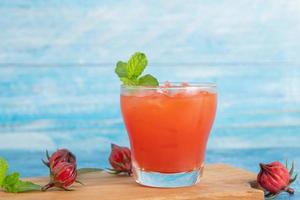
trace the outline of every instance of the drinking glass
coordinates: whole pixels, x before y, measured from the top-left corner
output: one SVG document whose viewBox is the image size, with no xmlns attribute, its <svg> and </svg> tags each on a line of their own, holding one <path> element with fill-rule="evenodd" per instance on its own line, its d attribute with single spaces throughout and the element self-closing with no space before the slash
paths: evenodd
<svg viewBox="0 0 300 200">
<path fill-rule="evenodd" d="M 213 124 L 215 116 L 217 104 L 217 98 L 216 85 L 211 83 L 201 83 L 187 84 L 171 83 L 170 85 L 157 87 L 135 86 L 121 86 L 121 91 L 120 100 L 123 119 L 129 137 L 132 155 L 133 173 L 136 182 L 146 186 L 157 187 L 180 187 L 193 185 L 199 182 L 204 166 L 205 152 L 209 134 Z"/>
</svg>

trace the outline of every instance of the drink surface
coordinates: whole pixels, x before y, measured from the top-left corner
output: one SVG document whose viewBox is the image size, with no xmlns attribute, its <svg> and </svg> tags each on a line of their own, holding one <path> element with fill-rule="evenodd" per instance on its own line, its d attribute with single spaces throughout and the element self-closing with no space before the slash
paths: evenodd
<svg viewBox="0 0 300 200">
<path fill-rule="evenodd" d="M 134 166 L 145 171 L 151 171 L 165 173 L 174 173 L 190 171 L 201 168 L 204 161 L 206 145 L 211 127 L 213 123 L 215 115 L 217 102 L 217 96 L 215 92 L 204 90 L 191 91 L 182 89 L 179 91 L 173 90 L 165 91 L 151 90 L 147 91 L 123 93 L 121 95 L 121 106 L 123 117 L 130 141 Z"/>
</svg>

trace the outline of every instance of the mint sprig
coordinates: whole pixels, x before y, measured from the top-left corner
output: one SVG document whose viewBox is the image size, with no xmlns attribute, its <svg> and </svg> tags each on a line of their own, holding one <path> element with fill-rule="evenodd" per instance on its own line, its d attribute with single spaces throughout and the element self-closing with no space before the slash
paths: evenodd
<svg viewBox="0 0 300 200">
<path fill-rule="evenodd" d="M 13 193 L 17 193 L 31 191 L 39 191 L 41 190 L 41 186 L 28 181 L 24 181 L 20 180 L 20 175 L 18 172 L 14 172 L 7 175 L 8 169 L 8 165 L 5 159 L 4 159 L 0 157 L 0 188 L 7 192 Z"/>
<path fill-rule="evenodd" d="M 147 74 L 143 76 L 141 76 L 146 67 L 148 63 L 145 53 L 137 52 L 132 55 L 128 61 L 128 62 L 119 61 L 116 65 L 115 72 L 119 77 L 123 84 L 123 85 L 130 86 L 158 86 L 159 84 L 157 79 L 151 75 Z"/>
</svg>

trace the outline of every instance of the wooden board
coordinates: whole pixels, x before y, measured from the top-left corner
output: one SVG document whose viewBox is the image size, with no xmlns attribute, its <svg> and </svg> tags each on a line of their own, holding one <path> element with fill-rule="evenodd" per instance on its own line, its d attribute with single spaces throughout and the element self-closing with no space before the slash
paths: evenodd
<svg viewBox="0 0 300 200">
<path fill-rule="evenodd" d="M 61 191 L 55 190 L 44 192 L 34 192 L 18 194 L 11 194 L 0 192 L 0 199 L 7 200 L 89 200 L 173 200 L 171 199 L 181 200 L 241 200 L 239 199 L 248 200 L 253 199 L 258 200 L 263 199 L 263 192 L 260 190 L 252 188 L 250 183 L 254 182 L 256 175 L 250 172 L 223 164 L 212 164 L 214 165 L 209 165 L 205 168 L 203 177 L 201 179 L 200 183 L 194 186 L 190 187 L 171 189 L 165 189 L 145 187 L 139 185 L 134 181 L 132 177 L 118 176 L 112 175 L 102 172 L 86 174 L 79 178 L 86 186 L 82 186 L 77 184 L 73 186 L 74 191 Z M 31 178 L 30 180 L 36 183 L 44 184 L 48 182 L 48 178 L 43 177 L 41 178 Z"/>
</svg>

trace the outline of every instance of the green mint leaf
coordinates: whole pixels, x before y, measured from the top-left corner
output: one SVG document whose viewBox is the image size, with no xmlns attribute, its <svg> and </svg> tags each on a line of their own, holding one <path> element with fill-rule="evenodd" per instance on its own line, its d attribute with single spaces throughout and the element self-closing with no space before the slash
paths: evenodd
<svg viewBox="0 0 300 200">
<path fill-rule="evenodd" d="M 15 188 L 14 187 L 17 183 L 19 179 L 19 175 L 20 177 L 19 173 L 15 172 L 13 173 L 12 173 L 6 176 L 3 182 L 3 183 L 2 187 L 8 192 L 14 192 Z"/>
<path fill-rule="evenodd" d="M 0 157 L 0 187 L 2 187 L 3 183 L 4 180 L 8 169 L 8 165 L 5 159 L 4 159 Z"/>
<path fill-rule="evenodd" d="M 121 77 L 120 80 L 124 83 L 122 84 L 130 86 L 134 86 L 138 85 L 138 81 L 135 79 L 130 79 L 125 77 Z"/>
<path fill-rule="evenodd" d="M 145 75 L 139 78 L 138 81 L 139 85 L 144 86 L 158 86 L 159 84 L 158 80 L 156 78 L 149 74 L 148 74 L 146 75 Z"/>
<path fill-rule="evenodd" d="M 22 192 L 35 191 L 39 191 L 41 190 L 41 186 L 28 181 L 23 181 L 19 180 L 14 186 L 14 191 L 12 192 L 18 193 Z"/>
<path fill-rule="evenodd" d="M 115 72 L 125 86 L 139 86 L 137 85 L 146 86 L 158 86 L 159 84 L 156 78 L 149 74 L 140 77 L 146 67 L 148 62 L 145 54 L 140 52 L 136 52 L 136 53 L 132 55 L 127 63 L 122 61 L 119 61 L 116 65 Z"/>
<path fill-rule="evenodd" d="M 136 52 L 136 53 L 132 55 L 128 62 L 127 66 L 127 70 L 128 78 L 131 79 L 135 79 L 141 75 L 147 65 L 147 59 L 144 53 L 138 52 Z"/>
<path fill-rule="evenodd" d="M 8 165 L 5 159 L 4 159 L 0 157 L 0 188 L 2 188 L 7 192 L 15 193 L 22 192 L 37 190 L 41 190 L 41 186 L 38 185 L 28 181 L 24 181 L 20 180 L 20 174 L 16 172 L 6 175 L 8 170 Z"/>
<path fill-rule="evenodd" d="M 127 77 L 127 63 L 125 62 L 119 61 L 116 65 L 115 72 L 120 78 L 123 77 Z"/>
<path fill-rule="evenodd" d="M 34 191 L 41 190 L 41 186 L 38 185 L 28 181 L 24 181 L 20 180 L 20 174 L 16 172 L 15 172 L 6 176 L 3 183 L 3 188 L 4 188 L 6 192 L 15 193 L 31 191 Z"/>
</svg>

